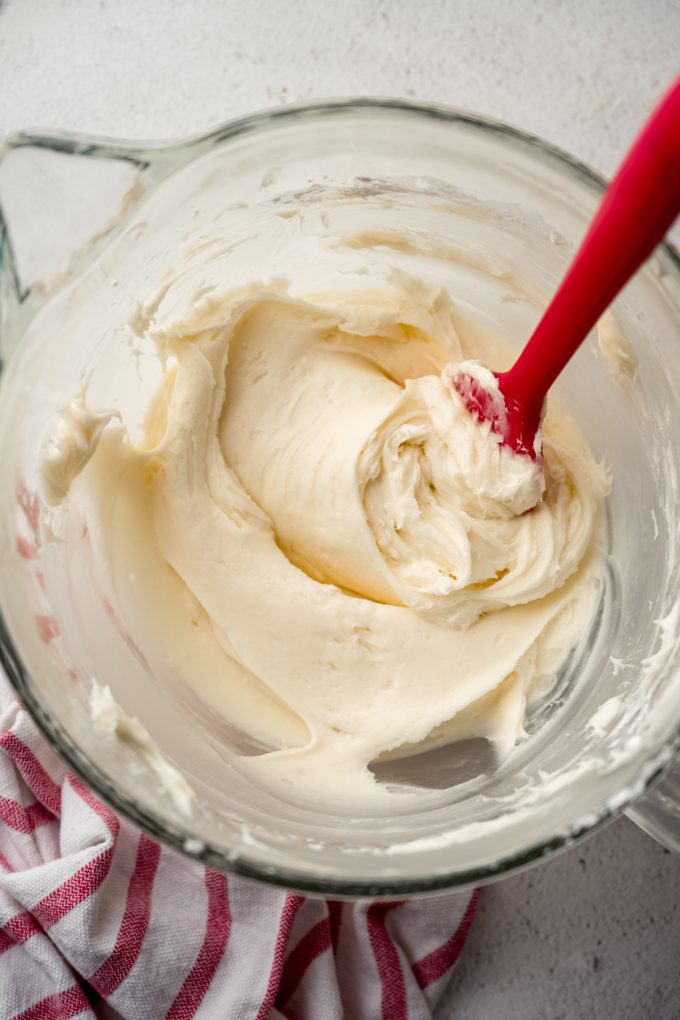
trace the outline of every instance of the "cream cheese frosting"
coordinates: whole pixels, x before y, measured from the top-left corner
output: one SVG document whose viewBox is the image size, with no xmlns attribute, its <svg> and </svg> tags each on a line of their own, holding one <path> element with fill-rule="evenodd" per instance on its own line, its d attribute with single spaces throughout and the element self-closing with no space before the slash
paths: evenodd
<svg viewBox="0 0 680 1020">
<path fill-rule="evenodd" d="M 282 277 L 230 288 L 227 280 L 199 289 L 195 266 L 183 267 L 133 324 L 155 348 L 163 376 L 136 437 L 109 411 L 88 406 L 82 394 L 64 410 L 44 449 L 44 493 L 58 514 L 85 506 L 102 566 L 109 575 L 125 625 L 150 662 L 226 722 L 232 748 L 245 751 L 242 765 L 272 779 L 336 798 L 385 796 L 367 765 L 377 759 L 468 736 L 486 736 L 504 756 L 522 737 L 526 699 L 559 668 L 593 610 L 598 572 L 593 547 L 608 480 L 567 411 L 552 402 L 543 421 L 543 459 L 518 456 L 468 414 L 451 381 L 458 370 L 495 352 L 507 362 L 503 345 L 460 316 L 446 290 L 397 269 L 306 289 Z"/>
</svg>

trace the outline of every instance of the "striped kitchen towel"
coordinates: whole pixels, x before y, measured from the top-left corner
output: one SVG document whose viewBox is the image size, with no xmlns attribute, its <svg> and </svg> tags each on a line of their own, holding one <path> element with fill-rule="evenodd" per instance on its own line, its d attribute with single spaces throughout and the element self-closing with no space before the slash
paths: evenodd
<svg viewBox="0 0 680 1020">
<path fill-rule="evenodd" d="M 449 896 L 427 901 L 344 902 L 308 898 L 223 875 L 155 842 L 116 815 L 71 774 L 43 741 L 4 677 L 0 675 L 0 1020 L 61 1020 L 67 1018 L 125 1018 L 129 1020 L 274 1020 L 418 1020 L 431 1018 L 472 923 L 478 894 Z"/>
</svg>

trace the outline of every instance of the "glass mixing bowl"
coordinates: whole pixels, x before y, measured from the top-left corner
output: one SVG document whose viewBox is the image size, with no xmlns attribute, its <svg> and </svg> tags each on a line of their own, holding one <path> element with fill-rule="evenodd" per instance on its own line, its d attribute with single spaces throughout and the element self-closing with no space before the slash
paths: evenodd
<svg viewBox="0 0 680 1020">
<path fill-rule="evenodd" d="M 580 351 L 557 386 L 596 453 L 611 465 L 613 480 L 603 531 L 603 580 L 599 607 L 581 644 L 560 672 L 554 687 L 528 707 L 528 740 L 497 770 L 469 749 L 470 774 L 455 773 L 461 747 L 451 747 L 415 764 L 405 779 L 420 790 L 408 809 L 348 813 L 263 785 L 238 763 L 235 737 L 208 708 L 191 703 L 131 638 L 111 581 L 100 575 L 82 526 L 53 541 L 40 530 L 36 472 L 38 449 L 57 411 L 86 385 L 94 406 L 117 406 L 134 429 L 134 392 L 156 384 L 149 358 L 131 356 L 128 322 L 167 270 L 168 258 L 197 237 L 209 245 L 212 227 L 202 223 L 202 193 L 218 185 L 223 193 L 220 236 L 246 229 L 268 231 L 277 218 L 312 208 L 361 221 L 362 209 L 379 209 L 387 228 L 417 234 L 421 225 L 456 257 L 454 296 L 456 304 L 516 347 L 529 335 L 598 203 L 604 182 L 567 155 L 511 128 L 450 110 L 395 102 L 359 100 L 285 109 L 241 119 L 199 139 L 159 147 L 62 136 L 17 135 L 6 140 L 0 153 L 2 350 L 3 376 L 0 403 L 1 662 L 29 711 L 58 752 L 106 802 L 156 837 L 223 870 L 325 895 L 410 895 L 490 880 L 569 845 L 631 804 L 672 761 L 680 722 L 680 640 L 677 487 L 680 464 L 680 261 L 670 246 L 663 245 L 614 306 L 615 320 L 638 354 L 637 380 L 621 377 L 621 363 L 604 357 L 593 335 Z M 679 843 L 677 780 L 669 772 L 635 810 L 645 826 L 676 848 Z M 123 710 L 142 725 L 117 738 L 92 722 L 92 682 L 108 685 Z M 167 769 L 176 769 L 194 792 L 191 805 L 182 786 L 168 793 Z M 427 271 L 436 279 L 443 257 L 431 248 Z M 373 238 L 375 251 L 389 241 Z"/>
</svg>

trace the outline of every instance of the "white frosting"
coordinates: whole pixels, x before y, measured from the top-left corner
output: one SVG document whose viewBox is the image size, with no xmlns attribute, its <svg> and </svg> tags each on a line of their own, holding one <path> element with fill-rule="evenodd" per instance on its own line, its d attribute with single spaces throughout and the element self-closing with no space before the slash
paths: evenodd
<svg viewBox="0 0 680 1020">
<path fill-rule="evenodd" d="M 619 385 L 629 389 L 633 388 L 637 384 L 638 372 L 637 357 L 634 349 L 612 310 L 608 309 L 601 317 L 597 324 L 597 342 L 601 353 L 615 382 Z"/>
<path fill-rule="evenodd" d="M 91 458 L 105 426 L 114 419 L 121 417 L 117 411 L 97 411 L 88 407 L 82 395 L 68 404 L 60 414 L 52 432 L 43 446 L 41 462 L 41 493 L 47 505 L 56 505 L 62 502 L 68 493 L 72 482 Z"/>
<path fill-rule="evenodd" d="M 43 457 L 43 484 L 52 501 L 80 504 L 97 523 L 93 540 L 114 585 L 122 617 L 150 661 L 161 661 L 209 706 L 266 753 L 246 759 L 247 768 L 338 798 L 383 794 L 366 766 L 374 759 L 469 735 L 488 736 L 505 755 L 522 735 L 526 698 L 558 668 L 591 611 L 596 573 L 590 551 L 608 481 L 569 416 L 557 406 L 549 409 L 543 425 L 544 465 L 513 453 L 468 414 L 450 380 L 477 353 L 475 330 L 461 341 L 446 291 L 395 270 L 307 285 L 275 279 L 232 288 L 213 263 L 207 289 L 195 261 L 177 267 L 165 290 L 138 311 L 133 327 L 153 342 L 165 374 L 147 413 L 143 437 L 134 441 L 111 412 L 88 412 L 80 399 L 64 411 Z"/>
<path fill-rule="evenodd" d="M 606 734 L 622 711 L 621 700 L 619 696 L 615 696 L 606 700 L 596 711 L 591 717 L 588 722 L 589 727 L 597 734 L 601 736 Z"/>
<path fill-rule="evenodd" d="M 167 760 L 138 719 L 128 716 L 116 702 L 109 687 L 100 685 L 93 681 L 90 697 L 90 711 L 93 725 L 103 738 L 122 742 L 131 748 L 154 775 L 161 791 L 169 797 L 180 814 L 188 818 L 193 811 L 194 793 L 183 775 Z"/>
</svg>

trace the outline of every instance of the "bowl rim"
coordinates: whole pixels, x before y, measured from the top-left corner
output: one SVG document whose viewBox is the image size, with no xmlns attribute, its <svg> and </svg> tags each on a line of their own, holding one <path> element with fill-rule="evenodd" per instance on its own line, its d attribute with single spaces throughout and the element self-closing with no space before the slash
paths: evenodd
<svg viewBox="0 0 680 1020">
<path fill-rule="evenodd" d="M 139 804 L 120 792 L 95 762 L 82 752 L 59 723 L 46 712 L 32 691 L 28 673 L 0 611 L 0 666 L 45 740 L 74 773 L 108 805 L 152 837 L 191 858 L 221 871 L 275 886 L 319 896 L 386 898 L 441 893 L 485 884 L 523 870 L 541 859 L 552 857 L 613 821 L 672 765 L 674 752 L 680 748 L 680 720 L 673 735 L 640 763 L 641 781 L 637 789 L 631 789 L 584 820 L 576 820 L 569 829 L 505 856 L 491 864 L 416 878 L 315 878 L 306 870 L 265 864 L 241 854 L 235 857 Z M 608 179 L 560 147 L 501 121 L 450 106 L 399 99 L 361 96 L 291 104 L 234 118 L 208 132 L 168 141 L 141 142 L 52 131 L 30 130 L 13 133 L 0 142 L 0 153 L 16 147 L 35 146 L 73 154 L 129 160 L 144 169 L 173 151 L 177 159 L 165 162 L 166 169 L 160 179 L 201 155 L 201 147 L 207 151 L 226 141 L 275 126 L 317 116 L 390 111 L 451 124 L 464 124 L 548 159 L 563 172 L 580 180 L 600 195 L 606 188 Z M 680 276 L 680 252 L 666 239 L 659 247 Z"/>
</svg>

